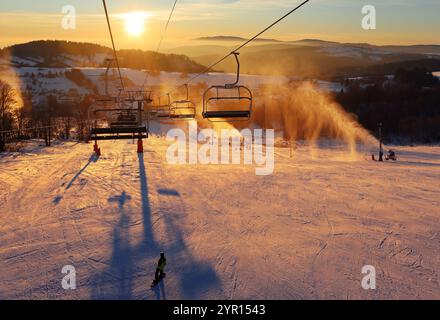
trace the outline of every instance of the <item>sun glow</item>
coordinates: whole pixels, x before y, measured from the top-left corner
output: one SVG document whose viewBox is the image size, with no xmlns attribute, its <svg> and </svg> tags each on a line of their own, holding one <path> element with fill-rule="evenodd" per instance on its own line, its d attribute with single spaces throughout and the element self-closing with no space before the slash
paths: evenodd
<svg viewBox="0 0 440 320">
<path fill-rule="evenodd" d="M 123 16 L 125 23 L 125 28 L 127 33 L 131 36 L 139 36 L 144 33 L 146 20 L 147 21 L 151 16 L 151 15 L 145 12 L 131 12 L 123 15 Z"/>
</svg>

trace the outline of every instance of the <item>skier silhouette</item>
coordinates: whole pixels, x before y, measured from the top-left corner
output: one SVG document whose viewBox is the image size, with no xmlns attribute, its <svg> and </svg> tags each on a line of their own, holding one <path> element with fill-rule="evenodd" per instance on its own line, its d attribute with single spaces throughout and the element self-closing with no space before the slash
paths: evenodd
<svg viewBox="0 0 440 320">
<path fill-rule="evenodd" d="M 158 282 L 162 279 L 164 278 L 164 271 L 166 264 L 166 260 L 164 251 L 160 253 L 160 259 L 159 257 L 158 263 L 155 274 L 155 281 Z"/>
</svg>

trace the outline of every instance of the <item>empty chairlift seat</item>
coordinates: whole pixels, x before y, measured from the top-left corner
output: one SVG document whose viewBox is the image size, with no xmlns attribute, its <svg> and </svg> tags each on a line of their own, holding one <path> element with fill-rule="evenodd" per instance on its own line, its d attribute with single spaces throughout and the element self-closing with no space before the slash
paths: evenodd
<svg viewBox="0 0 440 320">
<path fill-rule="evenodd" d="M 250 89 L 244 86 L 230 86 L 227 85 L 223 86 L 213 86 L 206 91 L 203 98 L 203 117 L 207 119 L 224 119 L 247 120 L 251 118 L 253 99 Z"/>
<path fill-rule="evenodd" d="M 161 103 L 161 99 L 159 96 L 159 103 L 156 105 L 152 106 L 152 108 L 149 113 L 151 118 L 156 119 L 166 119 L 170 118 L 171 112 L 171 101 L 169 93 L 168 96 L 168 103 L 163 104 Z"/>
<path fill-rule="evenodd" d="M 206 90 L 203 96 L 203 109 L 202 116 L 206 119 L 217 122 L 218 121 L 242 121 L 249 120 L 252 114 L 253 102 L 253 98 L 251 90 L 248 87 L 238 84 L 240 79 L 240 65 L 238 57 L 239 53 L 237 52 L 232 52 L 237 62 L 237 77 L 235 83 L 229 84 L 212 86 Z"/>
<path fill-rule="evenodd" d="M 148 136 L 148 132 L 147 127 L 143 126 L 138 126 L 134 127 L 124 127 L 102 128 L 92 128 L 90 132 L 90 140 L 96 140 L 94 141 L 103 140 L 114 140 L 137 139 L 146 139 Z"/>
<path fill-rule="evenodd" d="M 189 99 L 189 93 L 188 84 L 185 84 L 186 90 L 186 98 L 181 100 L 176 100 L 171 103 L 170 112 L 170 118 L 174 120 L 188 120 L 195 119 L 196 115 L 196 108 L 195 104 L 191 101 Z"/>
<path fill-rule="evenodd" d="M 167 106 L 169 105 L 165 106 L 160 106 L 156 108 L 155 109 L 155 113 L 157 118 L 170 118 L 171 110 L 171 106 Z"/>
<path fill-rule="evenodd" d="M 194 119 L 196 115 L 196 107 L 194 103 L 188 100 L 177 100 L 172 103 L 170 110 L 170 118 L 173 119 L 180 119 L 185 120 Z"/>
</svg>

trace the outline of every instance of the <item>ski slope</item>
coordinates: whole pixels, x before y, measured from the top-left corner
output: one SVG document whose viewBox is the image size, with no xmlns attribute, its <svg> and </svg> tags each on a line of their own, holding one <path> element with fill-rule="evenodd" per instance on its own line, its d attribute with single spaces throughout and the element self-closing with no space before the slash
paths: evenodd
<svg viewBox="0 0 440 320">
<path fill-rule="evenodd" d="M 276 148 L 274 175 L 256 176 L 254 166 L 232 165 L 171 165 L 166 163 L 165 152 L 170 143 L 160 137 L 153 137 L 146 142 L 144 155 L 138 155 L 132 141 L 101 142 L 102 155 L 99 159 L 92 156 L 92 144 L 58 143 L 49 148 L 30 146 L 23 152 L 0 155 L 0 299 L 324 299 L 440 299 L 439 273 L 440 227 L 440 147 L 400 147 L 396 149 L 399 161 L 395 163 L 372 162 L 364 153 L 352 158 L 344 148 L 332 147 L 316 149 L 306 145 L 299 146 L 291 159 L 289 149 Z M 168 261 L 166 280 L 152 291 L 150 287 L 160 250 L 165 250 Z M 361 286 L 363 265 L 374 265 L 377 272 L 377 290 L 365 291 Z M 77 290 L 62 290 L 63 265 L 75 265 L 77 276 Z"/>
</svg>

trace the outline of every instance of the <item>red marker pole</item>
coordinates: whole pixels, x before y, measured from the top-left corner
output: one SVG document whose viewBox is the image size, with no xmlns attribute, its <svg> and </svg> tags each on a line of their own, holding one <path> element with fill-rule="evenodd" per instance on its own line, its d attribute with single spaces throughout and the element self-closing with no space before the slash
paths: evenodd
<svg viewBox="0 0 440 320">
<path fill-rule="evenodd" d="M 138 139 L 137 152 L 139 153 L 143 153 L 144 151 L 143 147 L 143 143 L 142 139 Z"/>
</svg>

